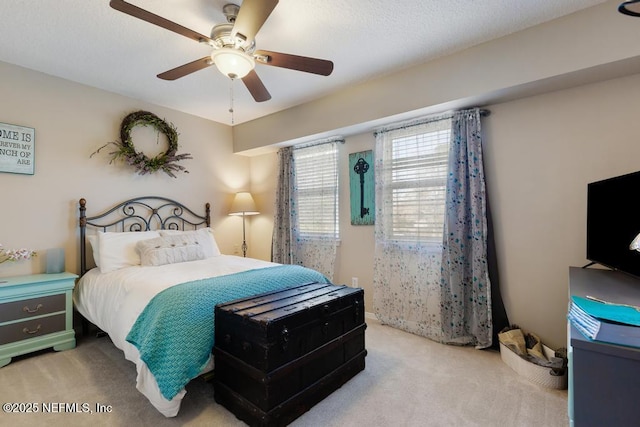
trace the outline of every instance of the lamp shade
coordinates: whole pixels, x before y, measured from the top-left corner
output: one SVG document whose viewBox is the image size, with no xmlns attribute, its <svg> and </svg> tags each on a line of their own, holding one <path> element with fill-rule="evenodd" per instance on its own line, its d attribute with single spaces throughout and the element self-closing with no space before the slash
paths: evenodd
<svg viewBox="0 0 640 427">
<path fill-rule="evenodd" d="M 249 192 L 240 192 L 236 193 L 235 197 L 232 203 L 229 215 L 255 215 L 259 214 L 256 208 L 254 200 L 252 196 Z"/>
<path fill-rule="evenodd" d="M 243 78 L 255 67 L 255 63 L 254 59 L 243 51 L 237 49 L 226 47 L 225 47 L 212 51 L 211 57 L 220 72 L 233 79 L 236 78 Z"/>
</svg>

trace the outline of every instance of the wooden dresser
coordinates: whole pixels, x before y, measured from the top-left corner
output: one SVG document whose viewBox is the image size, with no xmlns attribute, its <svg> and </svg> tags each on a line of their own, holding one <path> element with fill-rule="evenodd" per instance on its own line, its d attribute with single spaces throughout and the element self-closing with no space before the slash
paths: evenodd
<svg viewBox="0 0 640 427">
<path fill-rule="evenodd" d="M 569 322 L 568 335 L 569 375 L 568 412 L 571 427 L 610 426 L 638 426 L 640 418 L 640 406 L 637 399 L 640 394 L 640 347 L 626 347 L 588 339 L 583 335 Z M 640 280 L 629 275 L 616 271 L 571 267 L 569 274 L 569 294 L 584 297 L 591 295 L 610 301 L 627 302 L 635 305 L 640 299 Z"/>
<path fill-rule="evenodd" d="M 4 366 L 11 362 L 12 357 L 51 347 L 58 352 L 76 347 L 75 334 L 73 327 L 72 293 L 77 275 L 69 273 L 58 273 L 56 274 L 40 274 L 0 278 L 0 367 Z"/>
</svg>

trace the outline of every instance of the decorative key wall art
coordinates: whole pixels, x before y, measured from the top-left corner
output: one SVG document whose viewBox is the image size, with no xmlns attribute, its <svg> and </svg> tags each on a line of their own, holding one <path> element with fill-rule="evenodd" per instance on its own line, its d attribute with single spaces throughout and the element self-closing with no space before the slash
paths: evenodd
<svg viewBox="0 0 640 427">
<path fill-rule="evenodd" d="M 34 175 L 35 129 L 10 124 L 0 123 L 0 172 L 4 172 Z"/>
<path fill-rule="evenodd" d="M 349 154 L 350 197 L 351 215 L 351 225 L 372 225 L 375 221 L 375 192 L 374 167 L 373 150 L 366 151 Z"/>
</svg>

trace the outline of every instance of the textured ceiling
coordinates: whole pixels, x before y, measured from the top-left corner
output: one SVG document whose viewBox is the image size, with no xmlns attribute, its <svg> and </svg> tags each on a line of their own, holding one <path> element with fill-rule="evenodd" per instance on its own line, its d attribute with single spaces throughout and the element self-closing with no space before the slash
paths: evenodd
<svg viewBox="0 0 640 427">
<path fill-rule="evenodd" d="M 281 0 L 256 37 L 257 49 L 268 50 L 331 60 L 335 63 L 333 74 L 327 77 L 257 64 L 256 71 L 273 97 L 268 102 L 256 103 L 240 81 L 232 83 L 213 66 L 174 81 L 157 79 L 157 74 L 208 55 L 212 48 L 112 9 L 108 0 L 1 0 L 0 5 L 0 60 L 63 78 L 227 124 L 231 124 L 230 101 L 233 94 L 235 124 L 258 118 L 326 95 L 352 85 L 476 45 L 600 3 L 605 0 Z M 131 3 L 207 36 L 214 24 L 226 22 L 222 8 L 229 0 L 130 0 Z"/>
</svg>

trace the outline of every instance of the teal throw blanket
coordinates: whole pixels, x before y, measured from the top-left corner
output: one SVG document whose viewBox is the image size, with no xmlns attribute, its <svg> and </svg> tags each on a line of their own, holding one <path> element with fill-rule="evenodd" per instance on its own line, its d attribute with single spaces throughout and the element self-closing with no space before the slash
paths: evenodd
<svg viewBox="0 0 640 427">
<path fill-rule="evenodd" d="M 189 282 L 177 285 L 158 293 L 148 304 L 136 321 L 126 339 L 138 348 L 140 356 L 156 379 L 162 395 L 170 401 L 188 382 L 199 374 L 205 366 L 214 345 L 214 308 L 217 304 L 262 293 L 274 291 L 309 282 L 329 283 L 329 280 L 317 271 L 294 265 L 282 265 Z"/>
</svg>

